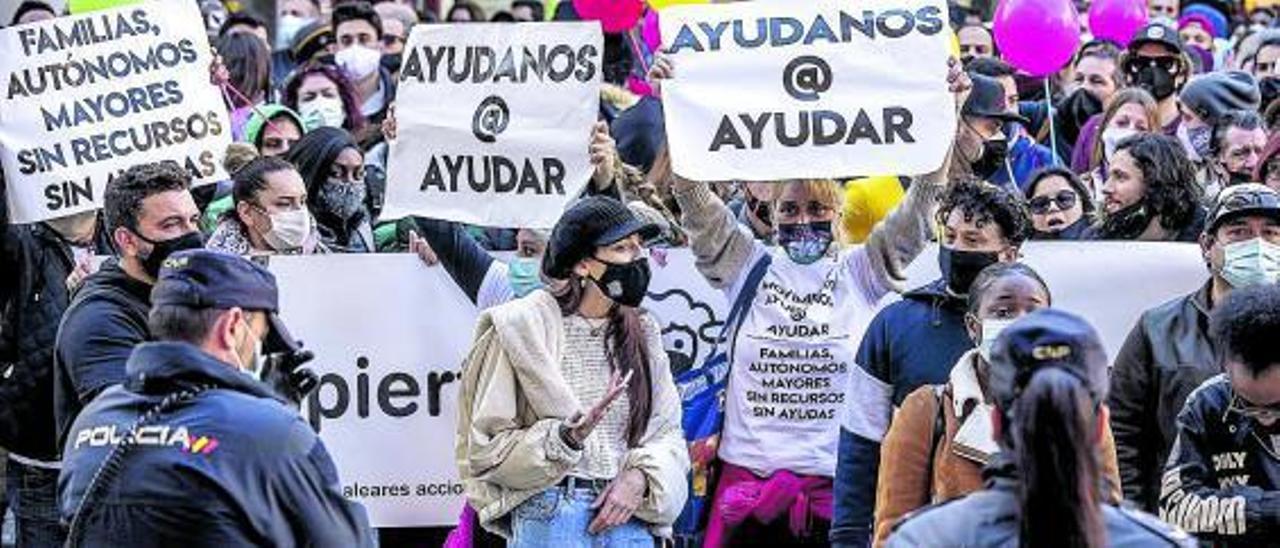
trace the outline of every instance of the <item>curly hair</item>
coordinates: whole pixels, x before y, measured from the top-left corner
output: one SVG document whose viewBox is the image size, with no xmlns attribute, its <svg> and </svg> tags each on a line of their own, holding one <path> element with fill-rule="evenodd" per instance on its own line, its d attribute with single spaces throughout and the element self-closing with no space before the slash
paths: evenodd
<svg viewBox="0 0 1280 548">
<path fill-rule="evenodd" d="M 1035 282 L 1044 292 L 1047 304 L 1052 304 L 1052 294 L 1045 280 L 1030 266 L 1020 262 L 1012 263 L 996 263 L 983 269 L 978 275 L 971 286 L 967 304 L 969 313 L 976 316 L 985 297 L 985 293 L 999 280 L 1016 276 L 1025 277 Z"/>
<path fill-rule="evenodd" d="M 947 218 L 955 211 L 962 212 L 965 221 L 983 225 L 993 221 L 999 228 L 1002 236 L 1013 246 L 1018 247 L 1030 237 L 1032 224 L 1029 213 L 1022 197 L 1002 188 L 981 181 L 962 181 L 952 185 L 944 196 L 937 214 L 937 225 L 945 225 Z"/>
<path fill-rule="evenodd" d="M 1263 285 L 1233 290 L 1224 301 L 1211 312 L 1210 333 L 1213 341 L 1217 341 L 1219 359 L 1229 358 L 1240 361 L 1256 377 L 1280 362 L 1280 345 L 1274 344 L 1273 340 L 1276 333 L 1280 332 L 1280 285 Z"/>
<path fill-rule="evenodd" d="M 189 172 L 172 160 L 134 165 L 109 183 L 104 193 L 104 202 L 103 209 L 106 226 L 111 231 L 122 227 L 136 232 L 138 228 L 138 216 L 142 208 L 142 202 L 147 198 L 164 192 L 189 190 L 192 180 Z"/>
<path fill-rule="evenodd" d="M 1195 178 L 1196 170 L 1182 146 L 1176 139 L 1162 134 L 1143 133 L 1126 138 L 1118 143 L 1116 153 L 1125 152 L 1132 157 L 1142 175 L 1147 190 L 1142 199 L 1152 217 L 1159 216 L 1161 228 L 1175 232 L 1183 230 L 1194 222 L 1198 199 Z"/>
</svg>

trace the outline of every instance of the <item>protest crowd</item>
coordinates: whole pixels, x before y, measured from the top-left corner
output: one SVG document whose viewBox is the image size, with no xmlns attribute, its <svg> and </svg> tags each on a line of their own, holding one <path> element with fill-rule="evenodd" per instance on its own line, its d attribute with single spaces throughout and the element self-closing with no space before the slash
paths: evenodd
<svg viewBox="0 0 1280 548">
<path fill-rule="evenodd" d="M 1 0 L 0 194 L 0 496 L 4 546 L 446 546 L 450 548 L 584 546 L 1280 546 L 1280 335 L 1280 0 Z M 447 362 L 388 370 L 365 341 L 371 332 L 406 333 L 391 345 Z M 366 467 L 441 485 L 368 485 Z M 670 316 L 672 294 L 710 315 L 702 325 Z M 408 316 L 362 302 L 366 294 L 412 305 Z M 393 439 L 421 464 L 353 435 Z"/>
</svg>

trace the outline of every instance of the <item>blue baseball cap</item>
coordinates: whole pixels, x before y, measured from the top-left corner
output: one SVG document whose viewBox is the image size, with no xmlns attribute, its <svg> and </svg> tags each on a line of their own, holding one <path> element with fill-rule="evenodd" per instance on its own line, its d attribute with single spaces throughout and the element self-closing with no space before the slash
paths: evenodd
<svg viewBox="0 0 1280 548">
<path fill-rule="evenodd" d="M 176 305 L 199 309 L 213 308 L 218 309 L 240 308 L 244 310 L 266 312 L 269 324 L 269 332 L 263 343 L 265 353 L 292 352 L 301 348 L 289 333 L 278 315 L 279 306 L 277 284 L 274 275 L 262 266 L 238 255 L 200 249 L 175 253 L 164 261 L 151 295 L 153 306 Z"/>
<path fill-rule="evenodd" d="M 994 401 L 1000 409 L 1009 410 L 1037 371 L 1047 368 L 1056 368 L 1078 378 L 1090 392 L 1096 402 L 1101 402 L 1105 397 L 1108 386 L 1108 358 L 1100 337 L 1096 331 L 1086 320 L 1063 310 L 1047 308 L 1026 315 L 1001 332 L 993 346 L 988 379 Z"/>
</svg>

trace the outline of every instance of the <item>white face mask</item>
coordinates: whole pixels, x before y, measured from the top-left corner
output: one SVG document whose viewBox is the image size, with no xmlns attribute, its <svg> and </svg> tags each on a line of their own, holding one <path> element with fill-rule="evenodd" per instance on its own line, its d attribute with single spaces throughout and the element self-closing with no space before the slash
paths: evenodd
<svg viewBox="0 0 1280 548">
<path fill-rule="evenodd" d="M 342 100 L 335 97 L 319 96 L 307 102 L 299 103 L 299 113 L 302 117 L 308 132 L 321 127 L 327 127 L 342 128 L 346 120 L 346 114 Z"/>
<path fill-rule="evenodd" d="M 262 368 L 263 340 L 255 337 L 254 347 L 252 357 L 249 364 L 242 363 L 237 349 L 235 355 L 240 372 L 261 382 Z M 248 322 L 242 319 L 242 323 L 249 334 L 252 338 L 252 329 Z"/>
<path fill-rule="evenodd" d="M 381 65 L 381 51 L 356 44 L 346 48 L 336 53 L 334 58 L 336 63 L 348 73 L 354 81 L 360 81 L 375 73 Z"/>
<path fill-rule="evenodd" d="M 993 319 L 987 319 L 982 321 L 982 330 L 981 341 L 978 346 L 978 351 L 981 357 L 989 363 L 991 360 L 991 354 L 994 344 L 1000 333 L 1014 323 L 1016 319 L 1007 320 Z"/>
<path fill-rule="evenodd" d="M 279 16 L 278 22 L 275 47 L 277 51 L 282 51 L 290 48 L 294 39 L 299 31 L 316 20 L 305 18 L 291 14 Z"/>
<path fill-rule="evenodd" d="M 1139 133 L 1137 130 L 1130 128 L 1118 128 L 1114 127 L 1108 129 L 1103 132 L 1102 136 L 1104 147 L 1104 158 L 1109 161 L 1114 155 L 1118 145 L 1123 140 Z"/>
<path fill-rule="evenodd" d="M 282 252 L 292 251 L 301 248 L 306 239 L 312 231 L 312 219 L 308 211 L 304 208 L 269 214 L 272 226 L 270 230 L 263 234 L 263 238 L 274 250 Z"/>
<path fill-rule="evenodd" d="M 1259 237 L 1251 240 L 1229 244 L 1224 247 L 1225 258 L 1221 276 L 1235 289 L 1261 285 L 1276 284 L 1280 277 L 1280 247 Z"/>
</svg>

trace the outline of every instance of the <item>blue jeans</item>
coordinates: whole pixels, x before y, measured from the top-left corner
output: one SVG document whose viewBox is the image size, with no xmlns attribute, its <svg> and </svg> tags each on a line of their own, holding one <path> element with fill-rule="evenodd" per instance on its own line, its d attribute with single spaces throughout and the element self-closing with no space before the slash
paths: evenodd
<svg viewBox="0 0 1280 548">
<path fill-rule="evenodd" d="M 60 548 L 65 544 L 66 534 L 60 522 L 60 514 L 58 504 L 58 471 L 39 467 L 25 465 L 10 457 L 6 471 L 7 488 L 13 492 L 12 508 L 15 517 L 16 533 L 16 548 Z"/>
<path fill-rule="evenodd" d="M 511 514 L 513 535 L 508 548 L 595 548 L 616 547 L 653 548 L 655 540 L 644 523 L 634 518 L 624 524 L 595 535 L 588 533 L 588 526 L 596 514 L 590 507 L 600 493 L 597 489 L 583 486 L 566 487 L 556 486 L 539 493 L 515 508 Z"/>
</svg>

